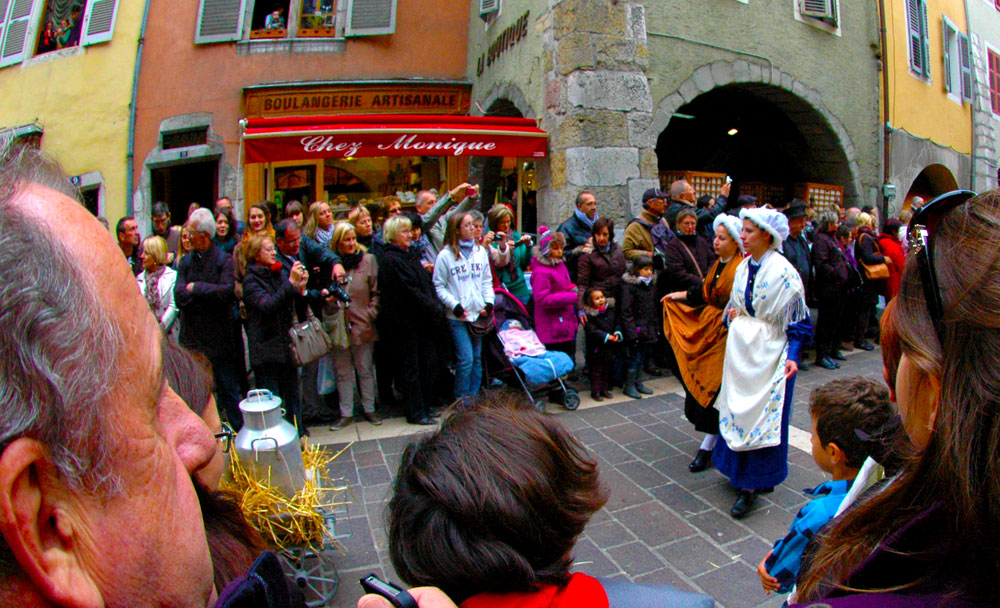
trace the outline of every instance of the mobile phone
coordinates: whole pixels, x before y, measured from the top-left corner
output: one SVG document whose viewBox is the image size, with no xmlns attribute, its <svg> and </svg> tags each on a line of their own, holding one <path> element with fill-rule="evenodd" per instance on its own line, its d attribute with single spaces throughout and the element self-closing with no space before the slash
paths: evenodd
<svg viewBox="0 0 1000 608">
<path fill-rule="evenodd" d="M 475 196 L 476 194 L 476 188 L 471 186 L 466 188 L 466 196 L 468 197 Z"/>
<path fill-rule="evenodd" d="M 387 599 L 395 608 L 419 608 L 413 597 L 405 590 L 391 583 L 381 580 L 373 573 L 361 579 L 360 584 L 365 592 L 379 595 Z"/>
<path fill-rule="evenodd" d="M 726 183 L 728 184 L 732 183 L 732 179 L 728 174 L 725 179 L 726 179 Z"/>
</svg>

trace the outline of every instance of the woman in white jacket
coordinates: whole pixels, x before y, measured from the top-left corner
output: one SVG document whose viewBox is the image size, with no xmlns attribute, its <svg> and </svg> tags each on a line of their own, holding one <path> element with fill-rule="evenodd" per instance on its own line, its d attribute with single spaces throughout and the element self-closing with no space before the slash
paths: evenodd
<svg viewBox="0 0 1000 608">
<path fill-rule="evenodd" d="M 180 323 L 177 323 L 178 309 L 174 301 L 174 290 L 177 274 L 175 270 L 166 265 L 168 257 L 168 247 L 165 240 L 158 236 L 149 236 L 143 242 L 140 249 L 140 256 L 144 270 L 137 275 L 136 279 L 140 290 L 165 333 L 177 337 Z"/>
<path fill-rule="evenodd" d="M 433 274 L 433 282 L 438 298 L 444 303 L 449 324 L 454 340 L 457 359 L 454 394 L 456 399 L 470 398 L 476 394 L 480 388 L 482 372 L 481 357 L 482 337 L 473 334 L 469 326 L 481 318 L 485 319 L 492 315 L 494 297 L 489 259 L 486 249 L 475 240 L 475 228 L 473 216 L 468 213 L 456 213 L 448 219 L 443 246 L 436 259 Z"/>
</svg>

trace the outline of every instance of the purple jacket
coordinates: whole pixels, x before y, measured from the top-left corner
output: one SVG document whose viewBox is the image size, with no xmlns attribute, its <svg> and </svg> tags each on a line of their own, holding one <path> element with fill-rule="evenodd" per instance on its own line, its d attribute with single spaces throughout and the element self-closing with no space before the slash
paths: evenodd
<svg viewBox="0 0 1000 608">
<path fill-rule="evenodd" d="M 531 263 L 531 282 L 534 305 L 534 314 L 535 330 L 542 343 L 548 344 L 574 340 L 578 321 L 575 308 L 578 296 L 573 290 L 574 286 L 570 279 L 566 264 L 561 261 L 555 262 L 548 258 L 535 257 Z"/>
</svg>

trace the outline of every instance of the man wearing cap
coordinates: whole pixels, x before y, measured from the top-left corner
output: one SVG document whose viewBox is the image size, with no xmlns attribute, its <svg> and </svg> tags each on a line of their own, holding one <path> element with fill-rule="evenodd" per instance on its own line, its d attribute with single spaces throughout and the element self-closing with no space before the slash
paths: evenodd
<svg viewBox="0 0 1000 608">
<path fill-rule="evenodd" d="M 670 202 L 665 214 L 668 225 L 672 230 L 676 230 L 676 216 L 682 208 L 695 208 L 697 215 L 697 233 L 703 236 L 710 241 L 714 238 L 712 224 L 716 216 L 720 215 L 726 209 L 731 183 L 725 183 L 720 189 L 714 205 L 703 209 L 697 209 L 697 191 L 685 180 L 677 180 L 670 185 Z"/>
<path fill-rule="evenodd" d="M 803 233 L 807 221 L 806 212 L 807 206 L 804 200 L 795 199 L 783 211 L 788 220 L 789 232 L 789 237 L 783 244 L 783 254 L 795 268 L 800 276 L 808 298 L 808 291 L 811 284 L 812 274 L 809 245 Z"/>
<path fill-rule="evenodd" d="M 662 269 L 662 256 L 668 243 L 675 236 L 664 217 L 667 195 L 658 188 L 652 188 L 645 191 L 642 197 L 642 210 L 639 215 L 629 221 L 625 229 L 622 246 L 623 252 L 628 260 L 633 260 L 640 255 L 650 256 L 655 262 L 659 257 L 660 261 L 656 264 L 658 269 Z"/>
<path fill-rule="evenodd" d="M 566 239 L 565 252 L 565 260 L 572 280 L 576 281 L 576 269 L 579 256 L 590 251 L 592 244 L 590 244 L 591 232 L 594 223 L 598 218 L 596 198 L 590 191 L 582 191 L 577 196 L 575 202 L 576 207 L 573 214 L 558 226 L 557 231 L 563 234 Z"/>
</svg>

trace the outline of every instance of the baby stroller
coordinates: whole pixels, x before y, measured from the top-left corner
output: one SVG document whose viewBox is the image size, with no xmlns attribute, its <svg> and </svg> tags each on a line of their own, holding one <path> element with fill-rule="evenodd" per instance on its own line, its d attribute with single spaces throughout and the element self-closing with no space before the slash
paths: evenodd
<svg viewBox="0 0 1000 608">
<path fill-rule="evenodd" d="M 572 411 L 578 409 L 580 398 L 576 390 L 566 386 L 561 377 L 573 369 L 573 362 L 566 353 L 546 351 L 531 328 L 528 311 L 518 298 L 505 289 L 495 288 L 494 316 L 496 328 L 487 335 L 483 345 L 487 382 L 495 378 L 514 388 L 523 390 L 534 408 L 544 412 L 543 397 Z M 523 344 L 524 355 L 511 358 L 507 354 L 510 349 L 505 350 L 504 335 L 510 343 L 516 334 L 523 334 L 523 343 L 520 339 L 517 344 Z"/>
</svg>

